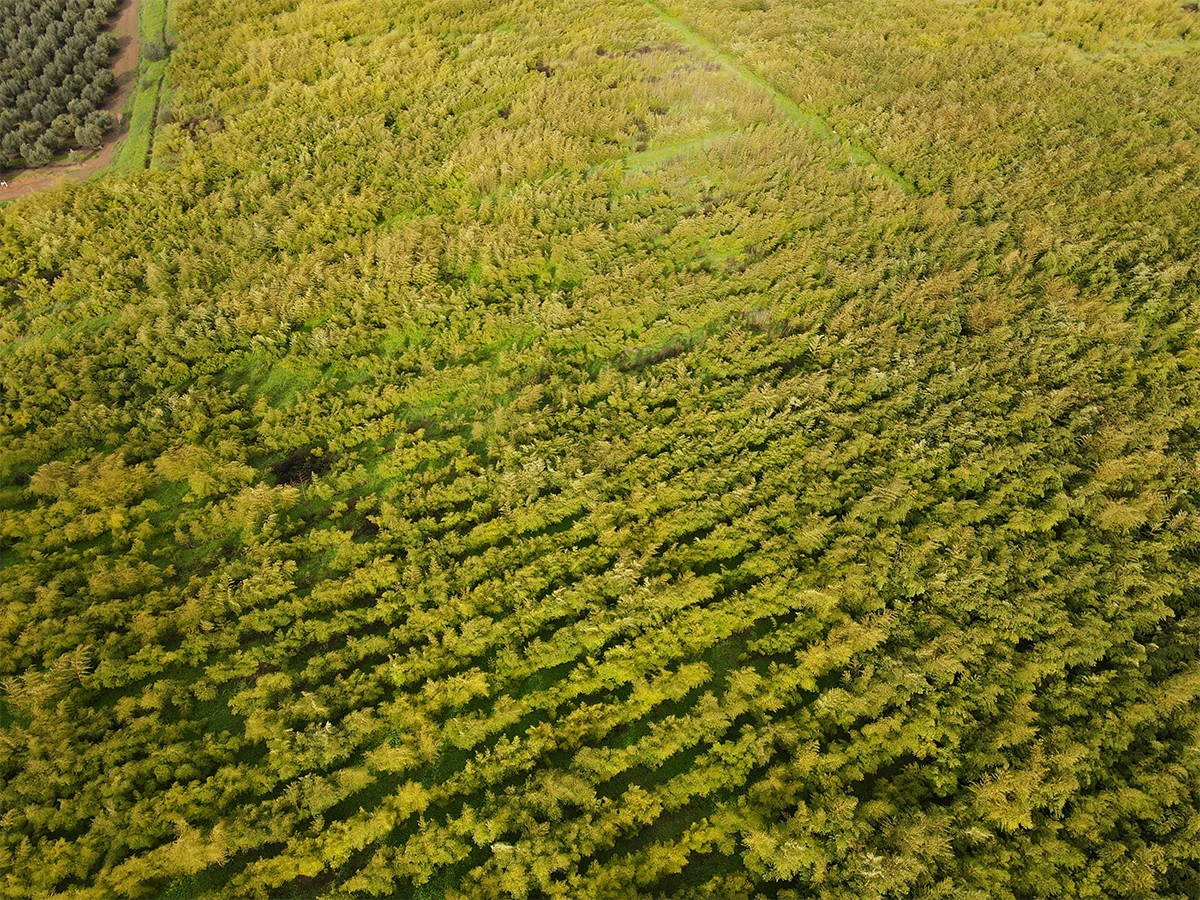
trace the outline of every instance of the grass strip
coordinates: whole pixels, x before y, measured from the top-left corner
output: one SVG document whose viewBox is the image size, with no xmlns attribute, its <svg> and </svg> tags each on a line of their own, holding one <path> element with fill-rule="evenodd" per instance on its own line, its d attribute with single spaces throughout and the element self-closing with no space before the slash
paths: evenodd
<svg viewBox="0 0 1200 900">
<path fill-rule="evenodd" d="M 119 173 L 132 173 L 147 168 L 150 162 L 157 115 L 166 65 L 166 59 L 151 61 L 146 54 L 148 45 L 154 41 L 166 47 L 168 0 L 142 0 L 139 10 L 139 38 L 140 56 L 136 80 L 130 105 L 128 133 L 113 159 L 112 170 Z"/>
<path fill-rule="evenodd" d="M 842 136 L 821 116 L 803 109 L 785 93 L 706 37 L 678 18 L 671 15 L 654 0 L 643 0 L 661 19 L 677 31 L 687 45 L 707 55 L 719 63 L 733 70 L 745 81 L 770 95 L 780 116 L 803 126 L 819 137 L 840 143 L 846 147 L 850 159 L 857 164 L 874 166 L 885 179 L 910 194 L 916 193 L 915 184 L 892 169 L 868 151 Z"/>
</svg>

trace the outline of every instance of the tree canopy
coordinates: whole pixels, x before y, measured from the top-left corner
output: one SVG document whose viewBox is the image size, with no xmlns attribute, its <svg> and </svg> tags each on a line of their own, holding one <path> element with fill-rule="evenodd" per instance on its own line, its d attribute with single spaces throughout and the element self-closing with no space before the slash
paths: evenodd
<svg viewBox="0 0 1200 900">
<path fill-rule="evenodd" d="M 648 3 L 642 0 L 176 0 L 179 43 L 166 67 L 176 109 L 154 138 L 173 166 L 61 188 L 0 207 L 0 897 L 448 897 L 1189 898 L 1200 894 L 1200 364 L 1197 256 L 1200 198 L 1200 23 L 1176 4 L 1065 0 Z"/>
</svg>

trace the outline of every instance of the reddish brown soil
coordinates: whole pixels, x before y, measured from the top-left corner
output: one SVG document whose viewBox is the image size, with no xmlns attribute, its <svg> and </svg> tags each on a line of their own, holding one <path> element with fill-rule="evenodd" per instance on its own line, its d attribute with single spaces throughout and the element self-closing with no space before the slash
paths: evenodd
<svg viewBox="0 0 1200 900">
<path fill-rule="evenodd" d="M 12 175 L 0 174 L 0 180 L 7 180 L 7 187 L 0 186 L 0 202 L 16 199 L 65 181 L 82 181 L 106 168 L 114 156 L 117 142 L 127 129 L 123 113 L 135 81 L 139 51 L 138 38 L 138 0 L 122 0 L 112 31 L 118 40 L 117 54 L 111 67 L 117 80 L 117 88 L 104 107 L 118 117 L 116 125 L 111 129 L 106 143 L 96 150 L 76 151 L 66 159 L 56 161 L 40 168 L 20 170 Z"/>
</svg>

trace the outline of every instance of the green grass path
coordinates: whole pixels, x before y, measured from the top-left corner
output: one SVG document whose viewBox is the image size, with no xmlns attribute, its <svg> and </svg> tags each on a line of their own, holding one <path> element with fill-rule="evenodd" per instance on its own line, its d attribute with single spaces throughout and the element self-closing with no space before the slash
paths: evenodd
<svg viewBox="0 0 1200 900">
<path fill-rule="evenodd" d="M 719 141 L 741 133 L 743 129 L 730 129 L 672 144 L 631 153 L 616 160 L 607 161 L 594 167 L 599 168 L 619 161 L 623 163 L 627 171 L 633 171 L 654 166 L 667 160 L 711 147 Z"/>
<path fill-rule="evenodd" d="M 135 84 L 130 104 L 128 132 L 112 163 L 111 170 L 122 173 L 136 172 L 147 168 L 151 157 L 156 121 L 163 85 L 166 60 L 151 61 L 145 56 L 147 42 L 155 41 L 165 43 L 168 0 L 142 0 L 139 10 L 139 60 Z"/>
<path fill-rule="evenodd" d="M 850 159 L 856 163 L 875 167 L 885 179 L 911 194 L 916 192 L 915 185 L 865 149 L 843 137 L 822 117 L 803 109 L 781 90 L 746 65 L 680 19 L 670 14 L 654 0 L 643 0 L 662 20 L 676 30 L 688 45 L 734 71 L 745 81 L 770 95 L 780 115 L 803 126 L 821 138 L 841 143 L 847 149 Z"/>
</svg>

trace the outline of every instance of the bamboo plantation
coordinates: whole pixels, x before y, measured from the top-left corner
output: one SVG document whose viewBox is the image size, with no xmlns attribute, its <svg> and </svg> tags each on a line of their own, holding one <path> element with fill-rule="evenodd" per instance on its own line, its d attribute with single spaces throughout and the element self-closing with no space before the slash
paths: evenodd
<svg viewBox="0 0 1200 900">
<path fill-rule="evenodd" d="M 0 207 L 0 897 L 13 898 L 776 898 L 780 900 L 1197 898 L 1200 881 L 1200 15 L 1165 0 L 661 0 L 174 0 L 178 44 L 164 66 L 172 107 L 153 136 L 155 168 L 57 188 Z"/>
</svg>

